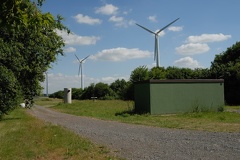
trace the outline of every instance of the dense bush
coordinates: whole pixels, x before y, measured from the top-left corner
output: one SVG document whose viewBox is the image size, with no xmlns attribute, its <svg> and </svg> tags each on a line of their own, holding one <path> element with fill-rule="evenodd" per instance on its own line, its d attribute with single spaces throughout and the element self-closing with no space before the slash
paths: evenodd
<svg viewBox="0 0 240 160">
<path fill-rule="evenodd" d="M 211 74 L 213 78 L 220 78 L 224 79 L 224 83 L 225 99 L 227 104 L 234 105 L 239 105 L 240 103 L 240 42 L 235 42 L 237 43 L 231 46 L 233 47 L 230 47 L 224 52 L 218 55 L 216 55 L 214 61 L 212 62 L 210 70 L 211 70 Z"/>
<path fill-rule="evenodd" d="M 18 83 L 12 71 L 3 66 L 0 66 L 0 86 L 0 120 L 3 114 L 5 114 L 10 111 L 17 107 L 20 103 L 20 97 L 19 91 L 20 93 Z"/>
<path fill-rule="evenodd" d="M 58 91 L 54 93 L 49 95 L 50 98 L 56 98 L 63 99 L 64 95 L 64 91 Z"/>
<path fill-rule="evenodd" d="M 80 87 L 79 89 L 77 88 L 72 88 L 72 99 L 76 99 L 80 100 L 83 93 L 83 91 Z"/>
</svg>

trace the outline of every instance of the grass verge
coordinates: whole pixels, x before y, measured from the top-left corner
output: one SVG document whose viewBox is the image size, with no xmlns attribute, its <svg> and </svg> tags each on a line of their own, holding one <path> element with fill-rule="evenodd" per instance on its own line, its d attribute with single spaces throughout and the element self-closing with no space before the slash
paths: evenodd
<svg viewBox="0 0 240 160">
<path fill-rule="evenodd" d="M 35 160 L 33 159 L 41 160 L 46 159 L 50 160 L 55 159 L 61 160 L 62 159 L 69 159 L 73 160 L 82 159 L 94 159 L 101 160 L 112 159 L 116 159 L 115 157 L 110 155 L 108 149 L 102 146 L 98 146 L 92 143 L 88 140 L 81 137 L 59 126 L 49 124 L 39 120 L 27 114 L 24 109 L 16 109 L 8 115 L 4 116 L 0 123 L 0 159 L 9 160 L 15 159 L 22 160 L 28 159 Z"/>
<path fill-rule="evenodd" d="M 108 101 L 107 100 L 103 101 L 97 100 L 98 101 L 85 100 L 83 101 L 75 101 L 71 104 L 58 103 L 57 105 L 50 107 L 59 111 L 79 116 L 84 116 L 97 118 L 107 120 L 112 120 L 127 123 L 139 124 L 159 127 L 168 128 L 186 129 L 193 130 L 201 130 L 215 132 L 240 132 L 240 114 L 233 112 L 208 112 L 190 113 L 170 115 L 153 115 L 145 114 L 141 115 L 137 114 L 133 114 L 132 110 L 134 105 L 133 102 L 129 101 L 112 100 Z"/>
</svg>

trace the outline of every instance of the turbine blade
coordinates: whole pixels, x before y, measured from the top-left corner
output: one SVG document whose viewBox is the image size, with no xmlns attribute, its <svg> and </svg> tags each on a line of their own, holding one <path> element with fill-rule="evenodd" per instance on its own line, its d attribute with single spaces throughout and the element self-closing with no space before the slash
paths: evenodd
<svg viewBox="0 0 240 160">
<path fill-rule="evenodd" d="M 140 25 L 136 23 L 135 22 L 136 25 L 151 33 L 153 34 L 157 34 L 156 33 Z"/>
<path fill-rule="evenodd" d="M 88 56 L 81 60 L 80 63 L 81 63 L 89 57 L 91 55 L 88 55 Z"/>
<path fill-rule="evenodd" d="M 181 18 L 178 18 L 176 19 L 164 27 L 158 31 L 157 32 L 156 34 L 159 34 L 160 32 L 168 27 L 179 19 Z"/>
<path fill-rule="evenodd" d="M 78 60 L 80 63 L 80 61 L 76 54 L 74 54 L 75 56 Z"/>
</svg>

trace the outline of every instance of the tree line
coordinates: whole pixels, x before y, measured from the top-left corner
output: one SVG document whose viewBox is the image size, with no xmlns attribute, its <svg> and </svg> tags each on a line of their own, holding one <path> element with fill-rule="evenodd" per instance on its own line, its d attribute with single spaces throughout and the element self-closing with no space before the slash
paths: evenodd
<svg viewBox="0 0 240 160">
<path fill-rule="evenodd" d="M 133 70 L 130 75 L 129 82 L 123 79 L 119 79 L 115 81 L 109 85 L 101 82 L 96 84 L 92 84 L 84 89 L 85 90 L 74 88 L 72 90 L 72 98 L 81 100 L 84 99 L 91 99 L 91 97 L 98 97 L 98 99 L 111 99 L 134 100 L 134 91 L 133 86 L 135 82 L 152 79 L 224 79 L 224 86 L 225 100 L 226 104 L 231 105 L 240 105 L 240 42 L 235 42 L 237 43 L 230 47 L 225 51 L 215 56 L 214 60 L 211 63 L 210 68 L 194 68 L 196 69 L 184 68 L 173 67 L 171 66 L 166 68 L 162 67 L 154 67 L 149 69 L 145 66 L 140 66 Z M 63 91 L 59 91 L 50 95 L 50 97 L 57 98 L 63 98 Z"/>
</svg>

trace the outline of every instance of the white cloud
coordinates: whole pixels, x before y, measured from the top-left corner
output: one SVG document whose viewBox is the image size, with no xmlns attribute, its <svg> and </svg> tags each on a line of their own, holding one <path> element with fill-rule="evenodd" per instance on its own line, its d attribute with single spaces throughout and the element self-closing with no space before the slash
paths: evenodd
<svg viewBox="0 0 240 160">
<path fill-rule="evenodd" d="M 109 18 L 109 21 L 114 22 L 119 22 L 117 23 L 122 22 L 124 21 L 124 18 L 122 17 L 113 16 Z"/>
<path fill-rule="evenodd" d="M 115 23 L 115 26 L 120 27 L 127 27 L 131 25 L 134 25 L 135 23 L 135 21 L 131 20 L 127 21 L 129 20 L 124 19 L 124 17 L 120 17 L 113 15 L 115 16 L 111 16 L 109 19 L 109 21 Z"/>
<path fill-rule="evenodd" d="M 60 90 L 63 90 L 65 88 L 81 88 L 80 77 L 76 75 L 71 76 L 62 74 L 62 73 L 55 74 L 51 73 L 49 73 L 48 76 L 48 90 L 50 94 Z M 88 77 L 85 75 L 83 75 L 84 79 L 84 87 L 86 87 L 90 85 L 92 83 L 96 83 L 97 81 L 97 79 L 92 78 Z M 40 85 L 45 88 L 46 86 L 46 82 L 44 82 Z M 44 90 L 43 92 L 45 93 L 46 91 Z"/>
<path fill-rule="evenodd" d="M 125 48 L 112 48 L 114 49 L 109 49 L 103 50 L 95 55 L 90 56 L 90 59 L 97 60 L 114 61 L 123 61 L 131 59 L 142 58 L 150 57 L 152 53 L 148 51 L 143 51 L 136 48 L 131 49 Z"/>
<path fill-rule="evenodd" d="M 110 84 L 118 79 L 121 79 L 119 80 L 123 79 L 127 81 L 129 80 L 129 76 L 110 76 L 108 77 L 102 77 L 100 82 L 101 82 L 105 83 Z"/>
<path fill-rule="evenodd" d="M 63 90 L 65 88 L 76 88 L 76 87 L 80 88 L 80 80 L 78 76 L 70 76 L 64 75 L 61 73 L 56 74 L 48 73 L 48 91 L 50 94 L 60 90 Z M 44 82 L 40 85 L 45 88 L 46 86 L 46 82 Z M 45 89 L 43 92 L 45 93 Z"/>
<path fill-rule="evenodd" d="M 76 48 L 72 47 L 66 47 L 68 48 L 64 48 L 64 52 L 69 53 L 76 52 Z"/>
<path fill-rule="evenodd" d="M 95 19 L 90 17 L 86 15 L 80 14 L 76 14 L 78 15 L 74 16 L 74 19 L 79 23 L 90 24 L 88 25 L 100 24 L 101 22 L 101 20 L 99 19 Z"/>
<path fill-rule="evenodd" d="M 91 45 L 96 44 L 97 41 L 100 40 L 100 37 L 92 36 L 80 36 L 74 33 L 71 33 L 69 34 L 65 31 L 56 30 L 56 33 L 63 38 L 65 43 L 68 45 Z"/>
<path fill-rule="evenodd" d="M 124 15 L 128 15 L 128 11 L 124 11 L 123 13 Z"/>
<path fill-rule="evenodd" d="M 204 53 L 210 50 L 209 46 L 207 44 L 197 43 L 191 43 L 183 45 L 182 45 L 179 47 L 178 47 L 175 49 L 177 53 L 181 54 L 182 55 L 192 55 Z"/>
<path fill-rule="evenodd" d="M 231 35 L 225 35 L 221 33 L 217 34 L 203 34 L 199 36 L 189 36 L 186 41 L 188 42 L 186 43 L 201 43 L 214 42 L 223 41 L 228 39 L 231 38 Z"/>
<path fill-rule="evenodd" d="M 126 15 L 128 15 L 131 11 L 132 13 L 132 9 L 127 10 L 129 11 L 123 11 L 123 14 Z"/>
<path fill-rule="evenodd" d="M 129 20 L 128 23 L 128 25 L 132 26 L 130 25 L 135 25 L 136 21 L 133 20 Z"/>
<path fill-rule="evenodd" d="M 178 60 L 177 59 L 174 63 L 175 66 L 185 68 L 192 68 L 190 69 L 198 68 L 202 68 L 202 67 L 197 60 L 192 59 L 194 58 L 189 57 L 186 57 L 182 58 Z"/>
<path fill-rule="evenodd" d="M 152 22 L 157 22 L 157 19 L 156 18 L 158 17 L 154 16 L 149 16 L 148 19 L 149 20 Z"/>
<path fill-rule="evenodd" d="M 175 32 L 179 31 L 182 31 L 183 27 L 179 26 L 171 26 L 167 29 L 171 31 L 177 31 Z"/>
<path fill-rule="evenodd" d="M 117 13 L 118 9 L 119 8 L 111 4 L 107 4 L 104 6 L 100 7 L 95 10 L 95 13 L 107 15 L 112 15 Z"/>
</svg>

